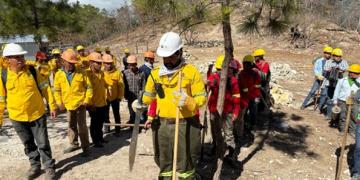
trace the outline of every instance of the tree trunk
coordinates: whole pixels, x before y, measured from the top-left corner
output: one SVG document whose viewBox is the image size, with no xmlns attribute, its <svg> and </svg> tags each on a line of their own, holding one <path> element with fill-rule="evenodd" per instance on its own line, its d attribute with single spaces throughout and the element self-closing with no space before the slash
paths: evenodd
<svg viewBox="0 0 360 180">
<path fill-rule="evenodd" d="M 38 15 L 38 13 L 36 5 L 36 1 L 34 0 L 32 0 L 31 7 L 31 9 L 33 17 L 33 24 L 36 30 L 36 33 L 34 35 L 34 41 L 38 43 L 39 44 L 39 48 L 41 51 L 44 47 L 44 45 L 42 41 L 42 36 L 39 32 L 40 27 L 40 23 Z"/>
<path fill-rule="evenodd" d="M 230 12 L 231 14 L 230 3 L 231 0 L 224 0 L 221 7 L 222 15 L 222 20 L 224 40 L 225 52 L 225 59 L 222 65 L 222 69 L 221 73 L 219 90 L 217 106 L 217 110 L 220 116 L 216 124 L 217 126 L 216 128 L 221 130 L 217 132 L 222 132 L 222 126 L 224 117 L 223 112 L 226 88 L 228 71 L 228 66 L 233 58 L 233 44 L 231 35 Z M 214 179 L 219 180 L 220 178 L 223 161 L 223 158 L 226 152 L 225 148 L 224 136 L 223 138 L 222 133 L 218 133 L 216 139 L 217 143 L 216 155 L 218 160 L 217 163 L 217 169 L 214 175 Z"/>
</svg>

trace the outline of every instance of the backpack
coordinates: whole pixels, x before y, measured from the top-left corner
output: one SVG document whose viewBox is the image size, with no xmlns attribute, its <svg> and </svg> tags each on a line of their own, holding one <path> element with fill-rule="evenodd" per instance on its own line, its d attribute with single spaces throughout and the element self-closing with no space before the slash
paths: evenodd
<svg viewBox="0 0 360 180">
<path fill-rule="evenodd" d="M 40 94 L 42 94 L 41 91 L 40 86 L 39 88 L 37 77 L 37 73 L 35 67 L 31 66 L 28 66 L 28 68 L 31 74 L 34 79 L 37 86 L 38 92 L 39 90 Z M 1 76 L 2 81 L 5 92 L 5 94 L 7 90 L 6 89 L 7 75 L 7 71 L 2 71 Z"/>
</svg>

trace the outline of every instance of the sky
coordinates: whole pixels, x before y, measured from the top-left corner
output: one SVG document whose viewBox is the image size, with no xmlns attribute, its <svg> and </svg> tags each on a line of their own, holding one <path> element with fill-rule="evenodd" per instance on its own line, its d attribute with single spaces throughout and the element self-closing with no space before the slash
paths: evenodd
<svg viewBox="0 0 360 180">
<path fill-rule="evenodd" d="M 82 4 L 90 4 L 101 9 L 105 8 L 106 10 L 111 11 L 121 7 L 123 5 L 124 1 L 128 1 L 130 0 L 70 0 L 67 2 L 73 3 L 77 1 L 79 1 L 81 5 Z"/>
</svg>

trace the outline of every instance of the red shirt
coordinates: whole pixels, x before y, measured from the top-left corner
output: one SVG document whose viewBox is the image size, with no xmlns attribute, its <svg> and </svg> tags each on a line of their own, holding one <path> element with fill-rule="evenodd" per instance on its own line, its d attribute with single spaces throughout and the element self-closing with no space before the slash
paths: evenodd
<svg viewBox="0 0 360 180">
<path fill-rule="evenodd" d="M 253 70 L 242 70 L 239 75 L 240 92 L 241 92 L 242 99 L 247 100 L 253 100 L 256 98 L 260 97 L 261 92 L 260 87 L 261 89 L 261 80 L 260 76 L 257 71 Z M 241 104 L 247 106 L 248 102 L 242 102 L 245 104 Z"/>
<path fill-rule="evenodd" d="M 270 67 L 268 63 L 264 60 L 258 60 L 260 61 L 256 62 L 256 66 L 264 73 L 266 74 L 270 72 Z"/>
<path fill-rule="evenodd" d="M 229 81 L 231 87 L 227 87 L 226 89 L 224 106 L 223 113 L 226 114 L 233 113 L 235 117 L 239 115 L 240 107 L 240 93 L 238 81 L 236 77 L 235 76 L 231 76 L 230 81 L 230 83 Z M 218 72 L 208 76 L 208 85 L 211 91 L 211 97 L 210 95 L 208 102 L 209 110 L 212 114 L 213 113 L 217 112 L 217 107 L 216 109 L 217 104 L 219 89 L 220 79 L 220 75 Z"/>
</svg>

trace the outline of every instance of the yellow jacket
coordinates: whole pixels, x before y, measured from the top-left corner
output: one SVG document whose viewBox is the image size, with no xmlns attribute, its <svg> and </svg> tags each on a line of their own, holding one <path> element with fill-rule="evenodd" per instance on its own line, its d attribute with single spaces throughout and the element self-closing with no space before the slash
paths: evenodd
<svg viewBox="0 0 360 180">
<path fill-rule="evenodd" d="M 26 65 L 34 66 L 39 72 L 40 74 L 46 78 L 49 78 L 50 74 L 50 68 L 49 64 L 45 62 L 41 63 L 37 61 L 30 60 L 26 60 Z"/>
<path fill-rule="evenodd" d="M 8 61 L 6 61 L 5 57 L 0 56 L 0 64 L 2 69 L 6 69 L 7 71 L 8 65 Z"/>
<path fill-rule="evenodd" d="M 112 101 L 116 99 L 122 99 L 124 95 L 124 86 L 122 74 L 120 71 L 116 70 L 114 70 L 107 72 L 108 71 L 104 71 L 105 79 L 105 83 L 106 81 L 108 91 L 107 95 L 107 99 L 108 101 Z"/>
<path fill-rule="evenodd" d="M 57 67 L 58 69 L 57 62 L 58 61 L 60 61 L 58 59 L 54 58 L 52 59 L 48 62 L 49 67 L 50 65 L 50 70 L 54 73 L 56 73 L 57 69 L 58 71 Z"/>
<path fill-rule="evenodd" d="M 60 69 L 56 72 L 54 80 L 54 95 L 56 102 L 59 106 L 64 105 L 67 110 L 75 110 L 84 103 L 89 104 L 90 104 L 93 94 L 92 84 L 87 76 L 83 71 L 76 69 L 72 76 L 71 84 L 68 82 L 66 73 L 61 69 Z"/>
<path fill-rule="evenodd" d="M 176 106 L 173 102 L 174 98 L 174 92 L 179 90 L 178 83 L 178 79 L 179 71 L 169 76 L 163 76 L 159 77 L 159 68 L 155 68 L 151 73 L 157 83 L 161 83 L 164 90 L 165 97 L 162 99 L 157 95 L 155 89 L 154 82 L 150 75 L 148 79 L 143 97 L 143 102 L 149 105 L 156 97 L 157 103 L 157 115 L 164 118 L 176 118 Z M 193 106 L 188 106 L 185 108 L 181 108 L 180 113 L 180 118 L 186 118 L 195 116 L 195 111 L 200 107 L 205 104 L 206 100 L 206 95 L 204 86 L 204 82 L 202 81 L 202 77 L 199 71 L 194 66 L 189 64 L 185 64 L 180 70 L 183 75 L 181 84 L 182 90 L 186 92 L 194 101 Z"/>
<path fill-rule="evenodd" d="M 104 72 L 100 71 L 99 73 L 94 73 L 90 70 L 87 70 L 87 75 L 93 87 L 93 94 L 94 94 L 91 100 L 90 105 L 94 105 L 96 107 L 102 107 L 107 105 L 107 100 L 106 102 L 107 94 L 107 87 L 104 76 Z"/>
<path fill-rule="evenodd" d="M 9 68 L 7 72 L 6 83 L 6 91 L 1 81 L 0 85 L 0 106 L 1 114 L 3 114 L 4 108 L 6 103 L 10 119 L 17 121 L 24 122 L 30 122 L 38 119 L 45 114 L 45 106 L 43 101 L 43 97 L 45 97 L 48 103 L 51 110 L 56 110 L 56 106 L 53 95 L 47 80 L 36 71 L 37 84 L 33 76 L 26 66 L 26 68 L 18 73 L 11 71 Z M 7 96 L 5 102 L 5 91 Z M 41 91 L 41 95 L 38 89 L 38 87 Z"/>
<path fill-rule="evenodd" d="M 77 67 L 79 67 L 83 69 L 84 70 L 88 70 L 89 64 L 89 60 L 87 56 L 83 56 L 79 55 L 77 56 L 78 62 Z"/>
</svg>

